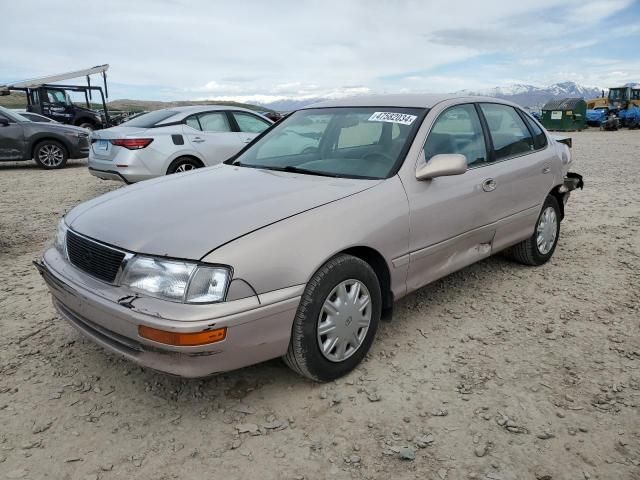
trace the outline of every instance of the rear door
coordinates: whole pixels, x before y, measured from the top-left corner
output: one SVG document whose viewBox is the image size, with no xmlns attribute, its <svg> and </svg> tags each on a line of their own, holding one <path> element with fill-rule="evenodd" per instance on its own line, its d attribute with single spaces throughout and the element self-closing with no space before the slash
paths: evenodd
<svg viewBox="0 0 640 480">
<path fill-rule="evenodd" d="M 17 160 L 21 160 L 26 159 L 24 132 L 24 127 L 5 116 L 0 113 L 0 118 L 5 119 L 10 122 L 7 126 L 0 125 L 0 161 Z"/>
<path fill-rule="evenodd" d="M 533 123 L 528 125 L 523 114 L 519 113 L 516 108 L 508 105 L 493 103 L 480 103 L 480 109 L 486 121 L 493 148 L 493 153 L 496 169 L 486 181 L 491 181 L 494 189 L 492 209 L 500 223 L 494 243 L 494 249 L 500 249 L 530 236 L 544 199 L 553 187 L 553 177 L 552 170 L 555 152 L 547 145 L 546 136 L 538 126 L 534 132 Z"/>
<path fill-rule="evenodd" d="M 206 165 L 214 165 L 222 162 L 233 156 L 244 146 L 238 137 L 236 132 L 233 132 L 229 119 L 225 111 L 212 111 L 193 115 L 185 119 L 185 124 L 183 128 L 183 132 L 194 149 L 200 153 L 204 159 Z"/>
<path fill-rule="evenodd" d="M 237 135 L 240 141 L 244 145 L 250 143 L 254 138 L 272 125 L 272 123 L 255 115 L 246 112 L 235 111 L 230 112 L 236 124 L 238 132 Z"/>
</svg>

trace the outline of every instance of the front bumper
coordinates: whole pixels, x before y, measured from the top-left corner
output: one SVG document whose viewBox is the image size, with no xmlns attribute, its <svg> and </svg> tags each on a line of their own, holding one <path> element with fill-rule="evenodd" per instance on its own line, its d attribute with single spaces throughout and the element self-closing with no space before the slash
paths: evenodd
<svg viewBox="0 0 640 480">
<path fill-rule="evenodd" d="M 81 138 L 70 143 L 69 154 L 69 158 L 73 159 L 88 158 L 90 151 L 88 140 L 89 139 Z"/>
<path fill-rule="evenodd" d="M 292 324 L 304 286 L 291 287 L 259 296 L 211 305 L 185 305 L 141 297 L 133 301 L 118 303 L 127 294 L 122 288 L 103 283 L 70 265 L 53 247 L 44 252 L 43 258 L 34 263 L 47 284 L 52 295 L 54 305 L 62 317 L 97 344 L 132 361 L 155 370 L 184 377 L 200 377 L 240 368 L 284 355 L 288 347 Z M 213 344 L 191 347 L 180 347 L 161 344 L 138 336 L 139 325 L 180 333 L 197 332 L 215 328 L 228 327 L 225 340 Z M 164 305 L 167 309 L 159 310 Z"/>
</svg>

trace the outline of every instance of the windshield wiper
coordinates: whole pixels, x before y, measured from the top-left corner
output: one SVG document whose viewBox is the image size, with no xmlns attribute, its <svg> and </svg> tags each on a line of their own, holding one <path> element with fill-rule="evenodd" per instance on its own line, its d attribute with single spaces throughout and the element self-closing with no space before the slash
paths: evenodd
<svg viewBox="0 0 640 480">
<path fill-rule="evenodd" d="M 302 168 L 294 166 L 287 166 L 283 167 L 271 166 L 248 164 L 235 160 L 231 165 L 252 168 L 268 170 L 279 171 L 312 175 L 329 177 L 336 178 L 342 178 L 340 175 L 331 173 L 307 169 Z"/>
<path fill-rule="evenodd" d="M 340 176 L 336 174 L 325 172 L 307 169 L 294 166 L 288 166 L 280 168 L 273 168 L 274 170 L 278 170 L 287 172 L 296 173 L 306 174 L 320 176 L 331 177 L 336 178 L 340 178 Z"/>
</svg>

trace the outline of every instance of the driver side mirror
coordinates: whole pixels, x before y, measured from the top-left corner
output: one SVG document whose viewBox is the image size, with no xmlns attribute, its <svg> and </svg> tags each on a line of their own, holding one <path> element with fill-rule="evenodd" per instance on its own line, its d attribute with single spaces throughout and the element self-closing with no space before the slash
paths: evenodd
<svg viewBox="0 0 640 480">
<path fill-rule="evenodd" d="M 0 118 L 0 126 L 4 127 L 9 126 L 10 123 L 8 119 L 1 117 Z"/>
<path fill-rule="evenodd" d="M 460 175 L 467 171 L 467 165 L 466 156 L 459 154 L 439 154 L 434 156 L 424 165 L 419 168 L 416 172 L 416 178 L 419 180 L 426 180 L 442 176 Z"/>
</svg>

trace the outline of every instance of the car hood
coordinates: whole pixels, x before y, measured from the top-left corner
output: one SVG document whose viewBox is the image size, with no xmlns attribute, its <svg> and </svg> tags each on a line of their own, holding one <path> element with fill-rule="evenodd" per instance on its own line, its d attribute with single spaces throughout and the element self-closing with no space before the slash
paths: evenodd
<svg viewBox="0 0 640 480">
<path fill-rule="evenodd" d="M 66 222 L 74 231 L 100 241 L 132 252 L 178 258 L 199 260 L 211 251 L 239 237 L 294 215 L 363 191 L 376 185 L 380 180 L 344 179 L 306 175 L 233 166 L 223 164 L 195 171 L 163 177 L 120 189 L 79 205 L 66 215 Z"/>
</svg>

